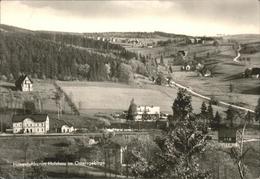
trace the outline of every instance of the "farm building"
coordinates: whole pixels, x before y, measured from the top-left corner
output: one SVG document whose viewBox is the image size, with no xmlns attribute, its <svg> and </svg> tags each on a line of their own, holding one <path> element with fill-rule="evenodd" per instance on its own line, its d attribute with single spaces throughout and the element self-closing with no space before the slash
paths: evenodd
<svg viewBox="0 0 260 179">
<path fill-rule="evenodd" d="M 132 99 L 128 110 L 128 115 L 127 119 L 130 120 L 138 121 L 143 120 L 148 121 L 152 120 L 156 120 L 160 118 L 160 107 L 156 106 L 137 106 L 134 101 L 134 99 Z"/>
<path fill-rule="evenodd" d="M 137 114 L 136 119 L 137 121 L 142 120 L 148 121 L 151 120 L 156 120 L 160 118 L 160 107 L 156 106 L 138 106 L 137 109 Z"/>
<path fill-rule="evenodd" d="M 181 50 L 177 52 L 179 53 L 177 54 L 179 54 L 185 57 L 186 55 L 187 57 L 188 51 Z"/>
<path fill-rule="evenodd" d="M 69 133 L 74 132 L 74 127 L 70 124 L 65 124 L 61 126 L 61 133 Z"/>
<path fill-rule="evenodd" d="M 191 66 L 188 64 L 181 67 L 182 72 L 183 71 L 191 71 Z"/>
<path fill-rule="evenodd" d="M 130 120 L 136 120 L 137 114 L 137 106 L 134 101 L 134 99 L 132 99 L 128 110 L 127 119 Z"/>
<path fill-rule="evenodd" d="M 234 128 L 222 127 L 220 129 L 219 127 L 218 134 L 218 139 L 219 143 L 229 143 L 233 144 L 231 143 L 235 144 L 237 141 L 237 129 Z"/>
<path fill-rule="evenodd" d="M 13 115 L 12 119 L 13 129 L 13 133 L 24 133 L 39 134 L 43 134 L 48 132 L 49 130 L 49 118 L 47 114 L 31 114 L 27 115 Z"/>
<path fill-rule="evenodd" d="M 33 91 L 33 82 L 29 76 L 25 75 L 22 75 L 16 80 L 15 85 L 18 90 L 30 92 L 31 91 Z"/>
<path fill-rule="evenodd" d="M 52 132 L 59 133 L 70 133 L 75 131 L 75 127 L 70 123 L 66 121 L 59 119 L 52 119 L 51 123 L 51 127 L 50 127 Z"/>
</svg>

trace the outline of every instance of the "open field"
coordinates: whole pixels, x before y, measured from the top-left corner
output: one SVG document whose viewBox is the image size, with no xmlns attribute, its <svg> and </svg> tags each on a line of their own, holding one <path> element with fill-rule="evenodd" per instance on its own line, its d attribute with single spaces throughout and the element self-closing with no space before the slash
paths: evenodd
<svg viewBox="0 0 260 179">
<path fill-rule="evenodd" d="M 26 92 L 16 91 L 14 83 L 0 81 L 0 95 L 2 95 L 3 99 L 0 103 L 0 108 L 4 107 L 13 108 L 18 108 L 23 109 L 23 102 L 26 101 L 34 101 L 36 109 L 38 110 L 47 111 L 55 111 L 57 110 L 57 106 L 54 98 L 56 90 L 52 82 L 53 81 L 43 80 L 36 80 L 35 78 L 33 85 L 33 91 L 31 92 Z M 64 102 L 63 105 L 63 109 L 68 112 L 71 112 L 70 108 L 66 102 Z M 41 104 L 41 108 L 39 102 L 39 100 Z"/>
<path fill-rule="evenodd" d="M 172 111 L 171 107 L 176 96 L 178 89 L 174 88 L 160 86 L 154 85 L 143 85 L 141 89 L 141 87 L 132 87 L 128 85 L 119 84 L 115 83 L 97 82 L 59 82 L 60 85 L 64 90 L 80 108 L 79 109 L 81 113 L 102 112 L 113 112 L 121 110 L 127 110 L 129 106 L 131 99 L 134 98 L 137 105 L 147 105 L 160 106 L 162 112 L 170 113 L 171 115 Z M 203 100 L 197 97 L 193 97 L 192 102 L 195 112 L 199 112 Z M 216 110 L 224 110 L 217 106 Z"/>
</svg>

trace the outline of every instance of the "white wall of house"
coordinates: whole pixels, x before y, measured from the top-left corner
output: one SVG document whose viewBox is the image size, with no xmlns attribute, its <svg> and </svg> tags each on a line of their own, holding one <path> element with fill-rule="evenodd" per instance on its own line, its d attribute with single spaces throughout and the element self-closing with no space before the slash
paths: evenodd
<svg viewBox="0 0 260 179">
<path fill-rule="evenodd" d="M 27 92 L 32 91 L 33 91 L 33 87 L 32 83 L 28 77 L 26 77 L 23 82 L 21 88 L 22 86 L 22 91 L 29 91 Z"/>
<path fill-rule="evenodd" d="M 142 115 L 146 113 L 146 114 L 151 115 L 160 115 L 160 107 L 158 106 L 138 106 L 137 109 L 137 113 L 136 120 L 142 120 Z"/>
<path fill-rule="evenodd" d="M 61 132 L 64 133 L 70 133 L 74 131 L 74 127 L 73 126 L 69 127 L 68 125 L 63 125 L 61 128 Z"/>
<path fill-rule="evenodd" d="M 23 130 L 24 133 L 40 134 L 47 133 L 49 130 L 49 118 L 48 115 L 46 121 L 42 122 L 36 122 L 29 118 L 25 118 L 22 122 L 14 122 L 13 125 L 13 133 L 19 133 Z"/>
</svg>

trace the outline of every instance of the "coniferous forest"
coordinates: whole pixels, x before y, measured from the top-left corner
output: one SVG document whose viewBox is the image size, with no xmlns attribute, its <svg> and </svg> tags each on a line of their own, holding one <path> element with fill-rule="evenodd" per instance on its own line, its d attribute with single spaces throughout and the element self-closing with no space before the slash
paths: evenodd
<svg viewBox="0 0 260 179">
<path fill-rule="evenodd" d="M 115 79 L 121 76 L 118 73 L 121 63 L 126 63 L 132 58 L 136 57 L 136 54 L 125 50 L 122 46 L 101 41 L 89 39 L 82 35 L 77 35 L 66 33 L 58 33 L 30 31 L 5 31 L 1 29 L 0 34 L 0 73 L 2 80 L 12 80 L 18 78 L 19 75 L 23 74 L 27 74 L 35 78 L 46 79 L 44 78 L 64 80 L 74 80 L 78 79 L 80 80 L 101 81 Z"/>
</svg>

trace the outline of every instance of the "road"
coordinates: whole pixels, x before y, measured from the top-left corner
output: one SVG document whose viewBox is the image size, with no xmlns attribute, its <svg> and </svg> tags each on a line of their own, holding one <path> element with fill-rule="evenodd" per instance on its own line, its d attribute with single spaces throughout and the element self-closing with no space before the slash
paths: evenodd
<svg viewBox="0 0 260 179">
<path fill-rule="evenodd" d="M 237 55 L 233 60 L 234 62 L 239 63 L 241 63 L 237 60 L 240 58 L 241 55 L 240 53 L 241 47 L 241 46 L 240 44 L 237 50 Z"/>
<path fill-rule="evenodd" d="M 49 137 L 47 138 L 58 137 L 70 137 L 68 136 L 75 137 L 85 137 L 83 136 L 92 137 L 101 137 L 104 135 L 108 134 L 110 133 L 96 132 L 93 132 L 89 133 L 68 133 L 64 134 L 60 133 L 50 133 L 38 135 L 34 134 L 33 135 L 29 134 L 0 134 L 0 138 L 2 139 L 6 138 L 23 137 L 29 137 L 42 138 Z M 148 135 L 152 133 L 153 133 L 154 135 L 155 131 L 149 131 L 151 132 L 145 131 L 122 131 L 118 132 L 114 132 L 115 135 L 124 135 L 128 136 L 135 135 Z"/>
</svg>

